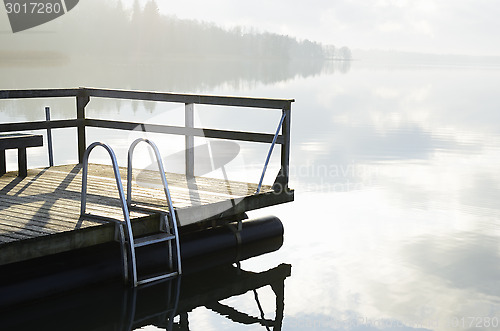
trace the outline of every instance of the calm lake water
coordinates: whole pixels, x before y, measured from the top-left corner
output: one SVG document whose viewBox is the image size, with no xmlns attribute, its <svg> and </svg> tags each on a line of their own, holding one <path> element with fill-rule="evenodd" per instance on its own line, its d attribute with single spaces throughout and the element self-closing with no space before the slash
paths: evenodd
<svg viewBox="0 0 500 331">
<path fill-rule="evenodd" d="M 270 81 L 262 79 L 238 79 L 172 92 L 195 92 L 213 94 L 295 99 L 292 109 L 291 187 L 295 189 L 295 202 L 249 213 L 250 218 L 270 214 L 280 217 L 285 227 L 284 245 L 278 251 L 241 262 L 242 270 L 263 272 L 284 263 L 291 264 L 291 276 L 285 279 L 283 330 L 496 330 L 500 328 L 500 65 L 475 63 L 446 65 L 416 64 L 395 66 L 358 61 L 341 70 L 333 68 L 310 74 L 298 74 Z M 131 118 L 153 122 L 182 123 L 182 107 L 144 103 L 97 101 L 89 105 L 89 116 L 105 118 Z M 198 107 L 196 113 L 196 125 L 241 130 L 274 131 L 281 114 L 268 111 L 242 110 L 236 117 L 232 111 Z M 267 150 L 266 146 L 241 143 L 240 153 L 226 168 L 230 178 L 257 182 Z M 260 304 L 265 319 L 275 319 L 276 299 L 270 286 L 257 289 L 259 305 L 251 291 L 220 302 L 250 316 L 261 316 Z M 189 312 L 189 330 L 266 330 L 264 325 L 236 323 L 204 306 Z M 118 136 L 113 131 L 89 131 L 90 140 L 106 140 L 117 150 L 122 161 L 129 143 L 139 132 Z M 72 132 L 60 132 L 55 134 L 74 138 L 57 140 L 56 163 L 73 162 L 77 159 L 72 146 L 75 139 Z M 43 119 L 43 108 L 38 112 L 18 112 L 19 103 L 2 109 L 2 120 Z M 83 85 L 126 88 L 168 90 L 171 86 L 112 86 L 108 80 L 78 82 L 75 77 L 60 84 L 67 87 Z M 48 102 L 55 118 L 65 118 L 74 110 L 74 100 L 62 103 Z M 165 154 L 174 153 L 182 138 L 157 139 Z M 46 157 L 42 150 L 28 157 L 32 166 L 46 166 Z M 271 182 L 278 169 L 278 158 L 274 158 L 265 180 Z M 217 170 L 207 176 L 222 176 Z M 143 330 L 161 330 L 152 325 Z"/>
</svg>

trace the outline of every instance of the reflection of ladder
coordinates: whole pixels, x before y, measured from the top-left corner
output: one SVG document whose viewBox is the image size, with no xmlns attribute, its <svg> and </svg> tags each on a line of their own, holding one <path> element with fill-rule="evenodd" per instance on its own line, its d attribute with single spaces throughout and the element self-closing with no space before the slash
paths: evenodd
<svg viewBox="0 0 500 331">
<path fill-rule="evenodd" d="M 107 144 L 95 142 L 89 146 L 85 152 L 83 160 L 82 188 L 81 203 L 81 218 L 88 219 L 95 219 L 115 223 L 118 237 L 121 244 L 123 265 L 124 278 L 126 282 L 130 280 L 134 287 L 143 284 L 175 276 L 181 274 L 180 247 L 178 237 L 177 222 L 168 187 L 162 162 L 158 149 L 154 143 L 146 139 L 139 138 L 133 142 L 129 149 L 128 157 L 127 178 L 127 199 L 125 196 L 117 162 L 115 154 Z M 142 141 L 148 143 L 154 150 L 167 201 L 169 212 L 160 212 L 160 231 L 151 235 L 134 238 L 129 212 L 129 208 L 139 209 L 143 211 L 158 212 L 157 210 L 153 210 L 141 207 L 132 206 L 131 202 L 132 156 L 136 145 Z M 89 154 L 96 146 L 100 146 L 106 149 L 111 158 L 116 182 L 122 209 L 124 217 L 124 221 L 118 219 L 86 213 L 88 162 Z M 168 256 L 169 272 L 166 272 L 151 276 L 139 279 L 137 271 L 136 248 L 157 244 L 162 242 L 167 242 L 169 251 Z M 173 256 L 172 241 L 175 241 L 176 269 L 174 269 Z"/>
<path fill-rule="evenodd" d="M 174 319 L 177 314 L 180 293 L 181 277 L 177 278 L 129 289 L 124 291 L 122 313 L 118 330 L 123 331 L 128 331 L 148 325 L 152 324 L 162 329 L 169 331 L 174 331 Z"/>
</svg>

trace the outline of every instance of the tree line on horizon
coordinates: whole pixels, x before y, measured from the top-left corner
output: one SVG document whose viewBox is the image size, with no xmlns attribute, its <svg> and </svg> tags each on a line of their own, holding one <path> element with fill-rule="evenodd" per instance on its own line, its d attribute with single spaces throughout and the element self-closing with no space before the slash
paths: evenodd
<svg viewBox="0 0 500 331">
<path fill-rule="evenodd" d="M 278 59 L 297 60 L 340 59 L 349 60 L 352 52 L 346 47 L 337 48 L 332 45 L 323 45 L 319 43 L 307 40 L 299 41 L 295 38 L 267 32 L 259 32 L 254 29 L 246 29 L 239 26 L 229 30 L 220 27 L 213 23 L 202 22 L 194 20 L 180 19 L 174 16 L 162 15 L 159 11 L 156 0 L 149 0 L 142 9 L 138 0 L 134 0 L 131 12 L 127 16 L 127 11 L 122 4 L 121 0 L 117 0 L 116 9 L 120 17 L 128 18 L 119 23 L 125 29 L 130 29 L 131 40 L 135 42 L 135 51 L 140 52 L 152 52 L 156 54 L 164 54 L 173 58 L 186 56 L 194 58 L 202 57 L 207 58 L 258 59 L 269 60 Z"/>
<path fill-rule="evenodd" d="M 63 19 L 57 20 L 51 27 L 56 29 L 58 33 L 36 34 L 14 34 L 6 40 L 2 48 L 14 50 L 25 49 L 27 44 L 32 49 L 57 52 L 77 57 L 118 57 L 123 60 L 147 60 L 151 58 L 169 60 L 324 60 L 328 59 L 349 60 L 352 52 L 346 47 L 337 47 L 307 40 L 298 40 L 293 37 L 239 27 L 225 29 L 213 23 L 202 22 L 194 20 L 180 19 L 172 15 L 164 15 L 160 13 L 155 0 L 150 0 L 143 7 L 135 0 L 131 9 L 125 8 L 121 0 L 112 1 L 87 0 L 79 4 L 78 11 L 73 12 Z"/>
<path fill-rule="evenodd" d="M 307 40 L 299 41 L 295 38 L 268 32 L 259 32 L 252 28 L 248 29 L 238 27 L 228 30 L 220 27 L 213 23 L 201 22 L 194 20 L 179 19 L 174 16 L 161 15 L 155 0 L 149 0 L 142 9 L 138 0 L 134 0 L 128 23 L 132 28 L 136 28 L 131 35 L 138 45 L 137 50 L 145 49 L 149 47 L 156 48 L 159 53 L 164 54 L 184 56 L 188 54 L 192 57 L 253 59 L 321 60 L 334 58 L 347 60 L 351 59 L 351 51 L 346 47 L 337 48 L 332 45 L 323 45 L 319 43 Z M 117 1 L 117 10 L 122 13 L 127 13 L 120 0 Z M 121 15 L 122 18 L 128 15 Z"/>
</svg>

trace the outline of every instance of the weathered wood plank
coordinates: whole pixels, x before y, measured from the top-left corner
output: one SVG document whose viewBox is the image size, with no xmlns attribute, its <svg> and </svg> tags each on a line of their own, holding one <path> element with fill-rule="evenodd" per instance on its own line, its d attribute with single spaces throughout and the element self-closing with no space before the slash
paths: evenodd
<svg viewBox="0 0 500 331">
<path fill-rule="evenodd" d="M 71 224 L 67 219 L 78 219 L 80 215 L 79 205 L 77 209 L 75 204 L 67 203 L 63 205 L 59 204 L 59 201 L 57 208 L 54 208 L 54 204 L 38 203 L 42 206 L 37 206 L 26 200 L 17 199 L 19 200 L 11 201 L 15 204 L 6 205 L 4 202 L 0 206 L 0 215 L 2 216 L 11 213 L 18 218 L 35 222 L 41 222 L 46 224 L 59 225 L 67 227 Z M 89 204 L 88 210 L 100 214 L 118 217 L 121 216 L 121 208 L 105 206 L 94 204 Z M 144 213 L 132 212 L 130 217 L 140 217 L 144 216 Z M 98 223 L 94 223 L 94 225 L 98 225 Z"/>
<path fill-rule="evenodd" d="M 60 231 L 64 231 L 71 230 L 73 229 L 68 221 L 64 222 L 60 219 L 58 220 L 53 217 L 48 218 L 49 214 L 45 215 L 36 214 L 32 217 L 26 216 L 26 209 L 18 208 L 16 209 L 2 209 L 1 213 L 2 217 L 2 232 L 3 230 L 3 225 L 10 224 L 14 223 L 24 228 L 28 226 L 33 229 L 39 228 Z M 27 211 L 31 213 L 31 210 Z M 68 216 L 74 216 L 73 214 Z"/>
<path fill-rule="evenodd" d="M 195 183 L 199 190 L 203 190 L 209 192 L 217 192 L 222 188 L 233 188 L 237 187 L 242 188 L 247 188 L 247 193 L 252 194 L 256 189 L 258 184 L 236 181 L 232 180 L 228 182 L 226 180 L 203 177 L 196 177 L 192 180 L 188 180 L 184 174 L 166 173 L 166 175 L 169 185 L 173 187 L 180 187 L 188 188 L 188 182 Z M 89 176 L 105 177 L 110 179 L 114 178 L 113 171 L 110 166 L 95 164 L 89 166 Z M 141 180 L 144 179 L 144 182 L 151 183 L 160 183 L 160 179 L 158 173 L 155 171 L 134 169 L 134 180 L 137 180 L 137 173 L 141 171 Z M 125 178 L 126 172 L 126 168 L 120 168 L 120 173 L 123 178 Z M 263 190 L 270 189 L 270 186 L 263 185 Z M 64 171 L 66 166 L 62 166 L 60 170 Z"/>
<path fill-rule="evenodd" d="M 174 200 L 183 205 L 189 206 L 194 203 L 207 203 L 226 200 L 235 197 L 248 195 L 254 192 L 256 185 L 251 185 L 244 183 L 232 182 L 228 183 L 224 181 L 211 179 L 205 179 L 197 180 L 197 195 L 201 198 L 197 201 L 194 201 L 186 180 L 171 180 L 173 176 L 168 174 L 171 189 L 174 196 Z M 57 185 L 65 182 L 64 187 L 58 194 L 63 195 L 65 199 L 80 200 L 80 186 L 81 180 L 77 179 L 78 173 L 68 175 L 61 171 L 51 171 L 50 175 L 57 178 L 48 177 L 48 175 L 42 175 L 36 179 L 36 186 L 33 182 L 28 182 L 24 185 L 18 185 L 11 189 L 6 195 L 12 195 L 17 194 L 29 187 L 31 194 L 48 194 L 47 192 L 57 191 Z M 93 179 L 100 179 L 89 181 L 89 200 L 92 201 L 92 194 L 94 194 L 96 199 L 102 197 L 110 199 L 105 201 L 109 205 L 119 206 L 119 202 L 114 183 L 114 179 L 99 177 L 95 175 L 103 176 L 112 175 L 112 171 L 108 167 L 108 171 L 104 171 L 100 166 L 96 170 L 92 164 L 89 176 Z M 146 199 L 160 205 L 165 205 L 165 200 L 163 191 L 159 184 L 156 188 L 146 187 L 141 187 L 134 184 L 134 199 L 141 200 Z M 144 172 L 154 177 L 155 172 L 151 171 Z M 182 187 L 174 186 L 173 183 L 177 185 L 181 184 Z M 44 201 L 51 197 L 43 197 Z M 182 177 L 180 174 L 175 177 Z"/>
</svg>

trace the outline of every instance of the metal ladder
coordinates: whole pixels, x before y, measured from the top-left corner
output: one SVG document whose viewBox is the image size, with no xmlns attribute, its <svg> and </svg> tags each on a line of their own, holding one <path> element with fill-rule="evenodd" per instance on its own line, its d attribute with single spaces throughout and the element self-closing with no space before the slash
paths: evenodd
<svg viewBox="0 0 500 331">
<path fill-rule="evenodd" d="M 169 251 L 168 256 L 168 261 L 170 270 L 174 270 L 172 241 L 175 241 L 176 271 L 144 279 L 138 281 L 139 285 L 179 275 L 182 273 L 179 237 L 178 232 L 176 215 L 169 190 L 161 157 L 157 145 L 148 139 L 142 138 L 138 138 L 130 146 L 128 152 L 127 179 L 127 208 L 141 211 L 158 212 L 157 210 L 142 206 L 132 204 L 132 173 L 133 169 L 132 165 L 133 155 L 135 148 L 140 142 L 144 142 L 150 145 L 154 152 L 156 158 L 158 169 L 162 182 L 166 200 L 169 212 L 160 212 L 161 223 L 160 228 L 160 232 L 156 234 L 136 239 L 135 247 L 147 246 L 161 242 L 167 242 Z"/>
<path fill-rule="evenodd" d="M 181 274 L 180 248 L 178 237 L 177 223 L 166 180 L 164 170 L 158 150 L 155 144 L 148 140 L 140 138 L 133 142 L 129 149 L 127 175 L 127 190 L 128 198 L 125 197 L 117 160 L 114 152 L 109 145 L 99 142 L 92 143 L 86 150 L 84 154 L 83 164 L 81 204 L 80 219 L 94 219 L 102 221 L 115 223 L 117 236 L 121 245 L 121 249 L 123 266 L 123 274 L 126 284 L 130 280 L 134 287 L 143 284 L 153 282 L 158 280 L 176 276 Z M 135 147 L 140 141 L 145 141 L 152 147 L 155 152 L 167 199 L 169 209 L 169 213 L 160 213 L 161 222 L 163 226 L 163 230 L 156 234 L 135 238 L 133 234 L 129 212 L 131 205 L 132 154 Z M 90 152 L 97 146 L 103 147 L 110 154 L 124 219 L 123 220 L 86 213 L 87 189 L 88 165 L 88 160 Z M 170 272 L 147 278 L 138 279 L 136 255 L 136 248 L 155 244 L 161 242 L 168 242 L 169 251 L 168 258 Z M 176 245 L 177 271 L 173 270 L 173 254 L 171 241 L 175 241 Z M 150 211 L 157 212 L 157 210 L 147 210 Z M 140 210 L 146 210 L 144 207 Z"/>
</svg>

